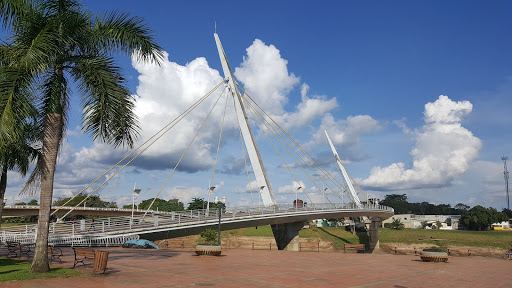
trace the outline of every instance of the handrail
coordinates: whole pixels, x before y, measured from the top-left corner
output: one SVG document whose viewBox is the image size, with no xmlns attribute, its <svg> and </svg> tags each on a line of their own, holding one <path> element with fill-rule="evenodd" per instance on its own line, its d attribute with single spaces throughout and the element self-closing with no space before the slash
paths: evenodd
<svg viewBox="0 0 512 288">
<path fill-rule="evenodd" d="M 141 215 L 133 216 L 133 223 L 131 216 L 124 216 L 96 218 L 93 225 L 90 220 L 84 219 L 73 221 L 64 221 L 50 225 L 50 238 L 61 243 L 81 243 L 87 239 L 96 239 L 123 237 L 129 235 L 134 235 L 156 229 L 174 229 L 179 227 L 184 228 L 191 225 L 209 225 L 217 223 L 219 218 L 216 210 L 197 209 L 181 211 L 152 213 L 143 220 Z M 392 208 L 380 205 L 363 205 L 359 207 L 353 203 L 341 204 L 311 204 L 301 207 L 297 207 L 291 204 L 283 204 L 265 207 L 227 207 L 223 212 L 222 220 L 227 221 L 254 220 L 269 217 L 289 217 L 294 215 L 317 214 L 324 212 L 361 211 L 394 213 Z M 26 224 L 0 228 L 0 241 L 4 242 L 22 238 L 33 243 L 36 235 L 37 224 Z M 113 208 L 93 208 L 97 210 L 115 209 Z M 104 243 L 114 243 L 108 241 Z"/>
</svg>

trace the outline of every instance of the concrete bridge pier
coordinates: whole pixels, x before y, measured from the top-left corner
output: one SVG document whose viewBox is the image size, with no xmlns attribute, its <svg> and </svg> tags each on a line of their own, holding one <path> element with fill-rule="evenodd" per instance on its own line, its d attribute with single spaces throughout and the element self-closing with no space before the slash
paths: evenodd
<svg viewBox="0 0 512 288">
<path fill-rule="evenodd" d="M 279 250 L 299 251 L 299 232 L 304 226 L 304 221 L 296 222 L 278 224 L 272 224 L 271 227 Z"/>
<path fill-rule="evenodd" d="M 378 230 L 382 225 L 382 219 L 378 217 L 372 217 L 371 220 L 368 231 L 369 235 L 369 248 L 370 252 L 380 251 L 379 238 L 379 234 Z"/>
</svg>

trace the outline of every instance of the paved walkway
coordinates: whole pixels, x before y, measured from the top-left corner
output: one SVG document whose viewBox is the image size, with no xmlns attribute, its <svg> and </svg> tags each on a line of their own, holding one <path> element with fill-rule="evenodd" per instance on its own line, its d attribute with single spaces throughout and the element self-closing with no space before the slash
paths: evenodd
<svg viewBox="0 0 512 288">
<path fill-rule="evenodd" d="M 81 287 L 179 287 L 202 286 L 229 287 L 390 287 L 398 288 L 409 287 L 512 287 L 512 281 L 509 275 L 512 268 L 512 261 L 480 257 L 451 257 L 448 263 L 424 263 L 417 256 L 405 255 L 312 252 L 258 251 L 235 249 L 223 251 L 223 256 L 218 257 L 204 256 L 197 256 L 189 249 L 176 249 L 146 250 L 115 248 L 110 248 L 107 274 L 88 274 L 84 276 L 65 278 L 42 279 L 2 283 L 1 288 L 26 287 L 64 287 L 68 288 Z M 73 264 L 73 255 L 71 248 L 66 248 L 62 263 L 56 261 L 52 266 L 71 268 Z M 78 269 L 88 272 L 92 272 L 92 264 Z"/>
</svg>

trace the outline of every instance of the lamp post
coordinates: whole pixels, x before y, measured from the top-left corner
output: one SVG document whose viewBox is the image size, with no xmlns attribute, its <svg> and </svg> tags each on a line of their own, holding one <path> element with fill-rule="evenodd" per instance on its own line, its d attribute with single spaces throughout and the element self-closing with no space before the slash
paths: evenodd
<svg viewBox="0 0 512 288">
<path fill-rule="evenodd" d="M 297 210 L 298 206 L 298 192 L 300 189 L 304 189 L 300 186 L 296 189 L 296 196 L 295 207 Z"/>
<path fill-rule="evenodd" d="M 217 208 L 219 217 L 218 228 L 218 245 L 221 246 L 221 223 L 222 207 L 223 209 L 225 202 L 226 204 L 226 197 L 223 197 L 221 201 L 220 199 L 220 203 L 219 202 L 217 195 L 214 200 L 214 203 L 217 204 Z M 222 204 L 221 206 L 220 204 L 221 202 Z"/>
<path fill-rule="evenodd" d="M 213 186 L 210 186 L 212 187 L 209 187 L 208 199 L 207 206 L 205 214 L 205 216 L 209 216 L 209 209 L 210 197 L 213 192 L 213 190 L 217 187 Z"/>
<path fill-rule="evenodd" d="M 324 194 L 322 198 L 322 209 L 325 209 L 324 204 L 324 198 L 326 198 L 325 193 L 326 190 L 327 192 L 328 188 L 323 188 L 324 193 L 322 194 Z"/>
<path fill-rule="evenodd" d="M 259 199 L 259 203 L 258 208 L 262 207 L 261 206 L 262 193 L 263 189 L 267 186 L 262 186 L 260 187 L 259 196 L 260 196 Z"/>
<path fill-rule="evenodd" d="M 142 189 L 136 189 L 134 184 L 134 189 L 132 195 L 132 209 L 130 225 L 130 230 L 131 228 L 133 223 L 134 213 L 134 209 L 135 207 L 134 202 L 138 195 L 140 194 L 141 190 Z"/>
</svg>

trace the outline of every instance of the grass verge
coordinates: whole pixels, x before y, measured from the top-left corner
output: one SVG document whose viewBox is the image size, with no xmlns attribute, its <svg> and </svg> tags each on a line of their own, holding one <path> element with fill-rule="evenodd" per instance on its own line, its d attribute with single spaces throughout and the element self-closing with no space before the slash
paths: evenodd
<svg viewBox="0 0 512 288">
<path fill-rule="evenodd" d="M 395 230 L 384 228 L 380 228 L 379 233 L 380 243 L 429 244 L 433 246 L 455 246 L 486 247 L 508 249 L 512 244 L 512 232 L 500 231 L 482 231 L 438 230 L 407 229 L 401 230 Z M 341 227 L 312 227 L 308 229 L 304 229 L 299 232 L 299 237 L 304 238 L 316 238 L 332 242 L 336 249 L 343 249 L 345 243 L 366 243 L 367 239 L 360 238 Z M 222 232 L 224 237 L 237 236 L 262 237 L 273 237 L 272 231 L 270 226 L 261 226 L 256 229 L 255 227 L 226 231 Z"/>
<path fill-rule="evenodd" d="M 3 282 L 17 280 L 23 280 L 44 278 L 48 278 L 66 276 L 76 276 L 84 273 L 76 270 L 60 268 L 51 268 L 49 273 L 36 274 L 30 272 L 31 267 L 31 263 L 26 261 L 10 259 L 4 257 L 0 257 L 0 282 Z"/>
</svg>

